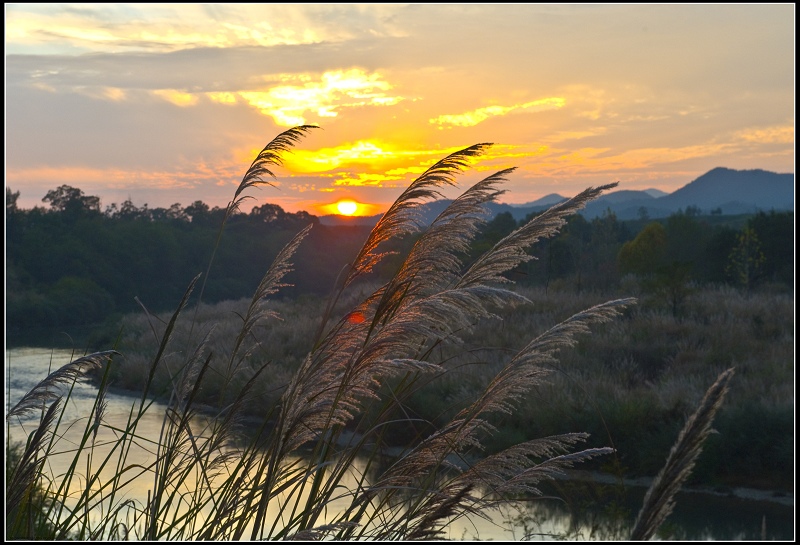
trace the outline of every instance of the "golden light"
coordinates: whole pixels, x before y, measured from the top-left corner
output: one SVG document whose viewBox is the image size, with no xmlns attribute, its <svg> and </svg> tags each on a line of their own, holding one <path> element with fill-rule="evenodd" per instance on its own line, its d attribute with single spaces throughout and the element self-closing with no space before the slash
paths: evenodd
<svg viewBox="0 0 800 545">
<path fill-rule="evenodd" d="M 360 141 L 330 148 L 323 148 L 314 150 L 294 149 L 292 154 L 286 156 L 285 166 L 293 172 L 306 173 L 326 172 L 349 165 L 368 165 L 374 167 L 379 162 L 383 165 L 392 161 L 405 160 L 406 153 L 393 150 L 385 143 L 374 141 Z"/>
<path fill-rule="evenodd" d="M 341 200 L 336 203 L 336 207 L 339 214 L 343 215 L 348 216 L 355 214 L 358 209 L 358 205 L 355 201 L 349 200 Z"/>
<path fill-rule="evenodd" d="M 194 106 L 199 100 L 196 95 L 172 89 L 157 89 L 159 90 L 150 91 L 155 95 L 163 99 L 168 101 L 177 106 L 181 107 Z"/>
<path fill-rule="evenodd" d="M 377 73 L 370 74 L 360 69 L 327 71 L 320 76 L 314 73 L 292 74 L 280 74 L 276 77 L 282 84 L 254 91 L 238 91 L 237 95 L 266 115 L 271 116 L 278 125 L 293 126 L 306 123 L 306 118 L 313 116 L 325 118 L 338 116 L 338 109 L 369 105 L 376 106 L 391 106 L 403 100 L 401 96 L 390 96 L 385 93 L 394 87 Z"/>
<path fill-rule="evenodd" d="M 429 119 L 429 122 L 434 124 L 467 127 L 474 126 L 492 117 L 503 116 L 515 112 L 523 112 L 530 113 L 564 108 L 566 101 L 563 97 L 548 97 L 525 103 L 508 106 L 494 105 L 473 110 L 466 113 L 441 115 L 436 118 Z"/>
<path fill-rule="evenodd" d="M 352 217 L 373 215 L 379 213 L 383 210 L 383 206 L 360 202 L 352 197 L 345 197 L 326 204 L 318 204 L 313 206 L 316 213 L 323 215 L 336 215 Z"/>
</svg>

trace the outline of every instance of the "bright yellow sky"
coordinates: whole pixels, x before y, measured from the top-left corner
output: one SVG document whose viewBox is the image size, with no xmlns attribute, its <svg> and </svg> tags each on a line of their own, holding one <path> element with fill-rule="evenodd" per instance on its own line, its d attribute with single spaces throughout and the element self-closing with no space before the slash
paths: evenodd
<svg viewBox="0 0 800 545">
<path fill-rule="evenodd" d="M 344 198 L 367 204 L 355 213 L 379 213 L 427 166 L 456 149 L 480 142 L 497 144 L 461 181 L 462 187 L 496 170 L 517 165 L 502 201 L 522 204 L 555 192 L 568 197 L 587 187 L 619 180 L 621 189 L 676 190 L 714 167 L 794 172 L 794 5 L 474 5 L 120 4 L 6 4 L 6 180 L 25 208 L 40 205 L 45 192 L 65 183 L 101 197 L 103 206 L 131 198 L 136 205 L 163 206 L 202 200 L 213 206 L 226 205 L 255 154 L 278 133 L 297 124 L 319 124 L 277 171 L 279 187 L 256 190 L 250 205 L 273 202 L 292 212 L 331 213 L 331 205 Z"/>
</svg>

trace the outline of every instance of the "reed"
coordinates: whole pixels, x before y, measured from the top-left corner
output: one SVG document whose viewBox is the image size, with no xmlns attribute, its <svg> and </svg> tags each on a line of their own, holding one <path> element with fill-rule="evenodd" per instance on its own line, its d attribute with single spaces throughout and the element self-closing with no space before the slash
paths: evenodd
<svg viewBox="0 0 800 545">
<path fill-rule="evenodd" d="M 712 430 L 711 425 L 716 413 L 721 406 L 728 389 L 728 384 L 734 372 L 732 368 L 723 372 L 707 391 L 696 411 L 687 421 L 671 450 L 664 466 L 652 483 L 645 496 L 643 505 L 638 515 L 631 533 L 631 540 L 647 540 L 652 538 L 674 508 L 674 497 L 690 473 L 702 449 L 703 443 Z"/>
<path fill-rule="evenodd" d="M 252 356 L 260 347 L 259 331 L 276 315 L 267 300 L 281 288 L 294 254 L 311 227 L 302 230 L 280 253 L 255 290 L 230 345 L 220 349 L 211 346 L 211 330 L 199 331 L 200 340 L 177 346 L 173 334 L 186 327 L 192 339 L 202 308 L 202 286 L 187 326 L 184 318 L 200 275 L 192 281 L 173 315 L 163 324 L 143 310 L 154 336 L 155 353 L 143 374 L 143 388 L 123 427 L 105 422 L 103 396 L 119 354 L 115 350 L 91 354 L 50 375 L 7 414 L 7 421 L 26 411 L 39 410 L 43 415 L 6 487 L 9 536 L 42 539 L 146 539 L 150 540 L 285 539 L 428 539 L 440 537 L 449 521 L 471 514 L 481 514 L 517 494 L 541 495 L 537 485 L 588 459 L 612 453 L 609 447 L 578 449 L 588 434 L 570 432 L 523 442 L 498 453 L 481 456 L 484 446 L 497 432 L 492 419 L 516 410 L 523 396 L 545 381 L 559 350 L 570 346 L 595 323 L 608 322 L 635 301 L 631 298 L 608 301 L 579 312 L 531 340 L 515 354 L 504 356 L 488 384 L 463 402 L 452 418 L 429 433 L 420 431 L 389 464 L 382 457 L 391 425 L 399 418 L 421 430 L 431 425 L 404 413 L 407 400 L 429 380 L 453 372 L 450 358 L 440 358 L 441 348 L 459 349 L 467 332 L 492 320 L 498 311 L 531 303 L 527 298 L 508 288 L 505 273 L 532 257 L 525 251 L 539 239 L 554 235 L 569 216 L 616 183 L 589 189 L 553 208 L 511 233 L 470 265 L 462 261 L 484 215 L 484 206 L 502 194 L 500 186 L 514 169 L 498 171 L 468 188 L 421 234 L 392 279 L 347 308 L 341 307 L 361 279 L 385 257 L 384 242 L 420 230 L 414 216 L 419 205 L 434 198 L 491 145 L 477 144 L 443 158 L 412 182 L 383 216 L 335 287 L 313 337 L 308 337 L 308 353 L 290 377 L 276 403 L 263 407 L 259 420 L 242 436 L 243 410 L 261 376 L 275 367 Z M 90 368 L 102 373 L 98 397 L 76 445 L 61 447 L 62 417 L 71 382 L 82 378 Z M 226 221 L 254 186 L 268 183 L 271 169 L 312 127 L 299 127 L 283 133 L 265 147 L 248 170 L 226 210 L 212 261 Z M 153 406 L 157 374 L 167 372 L 169 400 L 159 438 L 147 438 L 136 431 L 139 421 Z M 47 458 L 63 452 L 73 456 L 69 471 L 60 476 L 47 473 Z M 212 415 L 200 420 L 199 391 L 210 386 L 218 393 Z M 127 498 L 125 486 L 146 479 L 151 483 L 146 501 Z M 144 445 L 154 454 L 147 465 L 127 462 L 132 449 Z M 26 508 L 37 486 L 49 500 L 36 510 Z M 103 427 L 114 433 L 101 452 L 97 432 Z M 354 485 L 344 483 L 359 466 Z M 68 387 L 63 397 L 53 390 Z"/>
</svg>

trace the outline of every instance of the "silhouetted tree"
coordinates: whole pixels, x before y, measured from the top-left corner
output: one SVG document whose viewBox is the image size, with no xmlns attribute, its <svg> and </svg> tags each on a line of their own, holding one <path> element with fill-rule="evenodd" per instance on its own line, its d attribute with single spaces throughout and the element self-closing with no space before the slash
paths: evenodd
<svg viewBox="0 0 800 545">
<path fill-rule="evenodd" d="M 211 213 L 208 205 L 198 199 L 183 210 L 188 217 L 193 224 L 211 225 Z"/>
<path fill-rule="evenodd" d="M 6 187 L 6 208 L 7 212 L 15 212 L 18 210 L 17 206 L 17 202 L 20 195 L 20 191 L 13 192 L 10 187 Z"/>
<path fill-rule="evenodd" d="M 667 249 L 667 238 L 666 231 L 662 224 L 657 222 L 652 222 L 645 226 L 633 240 L 625 243 L 621 248 L 618 255 L 618 261 L 621 272 L 626 273 L 631 273 L 643 276 L 654 274 L 665 262 Z"/>
<path fill-rule="evenodd" d="M 780 282 L 790 285 L 794 285 L 794 225 L 793 212 L 778 212 L 772 211 L 768 213 L 760 212 L 749 219 L 747 225 L 751 228 L 758 239 L 765 259 L 760 272 L 762 278 L 769 281 Z"/>
<path fill-rule="evenodd" d="M 82 190 L 67 185 L 63 185 L 56 189 L 48 191 L 42 201 L 48 203 L 53 211 L 62 213 L 64 217 L 71 219 L 90 213 L 100 213 L 100 201 L 99 197 L 93 196 L 85 196 Z"/>
<path fill-rule="evenodd" d="M 731 253 L 727 269 L 728 274 L 733 278 L 734 282 L 746 288 L 748 291 L 752 289 L 758 279 L 765 260 L 765 256 L 761 250 L 761 244 L 754 230 L 747 225 L 738 235 L 738 243 Z"/>
<path fill-rule="evenodd" d="M 615 214 L 609 209 L 599 217 L 594 218 L 591 223 L 591 232 L 588 252 L 591 265 L 588 277 L 591 281 L 591 288 L 607 289 L 618 281 L 617 256 L 623 234 L 623 229 Z"/>
<path fill-rule="evenodd" d="M 267 203 L 260 206 L 257 206 L 252 209 L 250 213 L 250 217 L 255 220 L 260 222 L 267 223 L 283 224 L 286 217 L 286 212 L 279 205 Z"/>
</svg>

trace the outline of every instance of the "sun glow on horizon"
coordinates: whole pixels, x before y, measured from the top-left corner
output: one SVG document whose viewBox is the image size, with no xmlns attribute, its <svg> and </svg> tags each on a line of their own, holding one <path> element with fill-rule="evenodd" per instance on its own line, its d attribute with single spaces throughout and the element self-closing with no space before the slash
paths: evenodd
<svg viewBox="0 0 800 545">
<path fill-rule="evenodd" d="M 349 200 L 341 200 L 336 203 L 336 207 L 339 214 L 347 216 L 351 216 L 355 214 L 358 209 L 358 205 L 355 201 Z"/>
<path fill-rule="evenodd" d="M 371 215 L 377 212 L 380 207 L 370 204 L 363 203 L 351 198 L 342 198 L 332 203 L 317 205 L 316 207 L 319 213 L 327 215 L 337 215 L 350 217 Z"/>
</svg>

